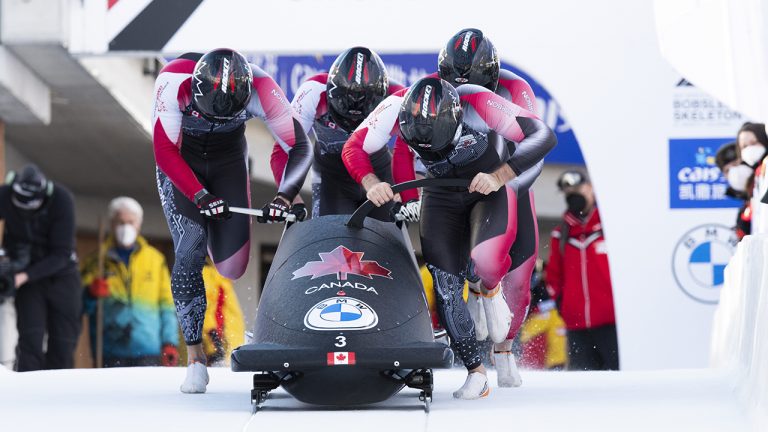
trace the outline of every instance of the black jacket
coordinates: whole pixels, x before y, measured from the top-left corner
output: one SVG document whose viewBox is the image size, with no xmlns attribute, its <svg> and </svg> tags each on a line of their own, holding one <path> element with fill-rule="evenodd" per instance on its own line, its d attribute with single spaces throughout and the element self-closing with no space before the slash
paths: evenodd
<svg viewBox="0 0 768 432">
<path fill-rule="evenodd" d="M 0 186 L 0 219 L 5 220 L 3 245 L 18 270 L 28 273 L 29 283 L 50 277 L 77 272 L 77 263 L 75 251 L 75 222 L 73 197 L 70 191 L 59 184 L 55 184 L 51 195 L 46 198 L 41 208 L 33 212 L 21 210 L 14 206 L 11 200 L 11 190 L 9 185 Z"/>
</svg>

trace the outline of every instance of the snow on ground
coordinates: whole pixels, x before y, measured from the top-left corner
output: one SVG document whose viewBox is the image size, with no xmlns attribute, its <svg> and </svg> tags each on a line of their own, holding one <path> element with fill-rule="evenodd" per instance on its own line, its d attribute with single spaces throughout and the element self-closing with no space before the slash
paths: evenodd
<svg viewBox="0 0 768 432">
<path fill-rule="evenodd" d="M 365 408 L 336 410 L 300 404 L 280 389 L 273 392 L 262 411 L 251 417 L 249 396 L 251 373 L 234 373 L 226 369 L 210 369 L 211 382 L 205 395 L 185 395 L 177 391 L 186 371 L 182 368 L 123 368 L 119 369 L 88 369 L 15 373 L 0 369 L 0 431 L 177 431 L 334 431 L 354 429 L 361 431 L 476 431 L 480 430 L 597 432 L 654 431 L 748 431 L 747 414 L 735 400 L 731 383 L 725 374 L 710 369 L 639 372 L 523 372 L 524 385 L 516 389 L 495 389 L 495 375 L 490 375 L 494 387 L 489 397 L 479 401 L 460 401 L 452 399 L 451 392 L 463 383 L 464 371 L 438 371 L 431 414 L 425 414 L 414 390 L 407 389 L 387 402 Z"/>
</svg>

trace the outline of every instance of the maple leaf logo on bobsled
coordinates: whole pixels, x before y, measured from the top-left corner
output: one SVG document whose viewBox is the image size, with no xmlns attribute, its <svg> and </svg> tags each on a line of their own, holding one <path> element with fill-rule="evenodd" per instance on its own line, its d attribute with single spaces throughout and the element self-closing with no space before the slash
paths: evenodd
<svg viewBox="0 0 768 432">
<path fill-rule="evenodd" d="M 301 268 L 294 272 L 292 280 L 300 277 L 309 276 L 313 279 L 326 275 L 336 274 L 339 280 L 347 280 L 347 274 L 353 274 L 371 279 L 373 275 L 392 279 L 390 270 L 378 264 L 378 262 L 370 260 L 362 260 L 364 253 L 351 251 L 343 246 L 339 246 L 332 251 L 325 253 L 318 253 L 322 261 L 312 261 L 307 263 Z"/>
</svg>

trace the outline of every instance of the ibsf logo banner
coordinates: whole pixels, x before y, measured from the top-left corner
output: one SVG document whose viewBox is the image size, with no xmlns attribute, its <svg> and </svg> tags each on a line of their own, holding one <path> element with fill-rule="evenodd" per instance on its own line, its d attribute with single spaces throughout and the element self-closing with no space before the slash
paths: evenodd
<svg viewBox="0 0 768 432">
<path fill-rule="evenodd" d="M 678 242 L 674 250 L 672 267 L 675 280 L 684 293 L 694 300 L 702 303 L 715 304 L 719 301 L 720 290 L 724 282 L 724 274 L 725 268 L 735 250 L 738 240 L 733 230 L 726 226 L 718 224 L 709 224 L 696 227 L 685 233 Z"/>
<path fill-rule="evenodd" d="M 699 138 L 695 139 L 669 139 L 670 183 L 670 208 L 737 208 L 741 205 L 739 201 L 726 196 L 727 182 L 715 163 L 715 155 L 718 148 L 723 144 L 732 140 L 727 138 Z"/>
</svg>

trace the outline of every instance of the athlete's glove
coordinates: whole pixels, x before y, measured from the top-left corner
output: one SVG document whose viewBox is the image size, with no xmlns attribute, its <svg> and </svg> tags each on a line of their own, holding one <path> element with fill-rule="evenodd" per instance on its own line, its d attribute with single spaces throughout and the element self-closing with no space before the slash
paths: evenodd
<svg viewBox="0 0 768 432">
<path fill-rule="evenodd" d="M 395 213 L 395 220 L 403 220 L 412 223 L 418 222 L 420 218 L 420 209 L 421 203 L 417 200 L 411 200 L 406 203 L 396 206 L 393 210 Z"/>
<path fill-rule="evenodd" d="M 196 195 L 195 203 L 200 209 L 200 213 L 209 218 L 214 219 L 227 219 L 231 217 L 231 214 L 228 203 L 224 200 L 216 197 L 203 189 Z"/>
<path fill-rule="evenodd" d="M 262 209 L 263 215 L 257 218 L 257 221 L 261 223 L 276 223 L 283 222 L 289 213 L 289 206 L 284 200 L 279 197 L 275 197 L 271 202 L 265 205 Z"/>
<path fill-rule="evenodd" d="M 289 213 L 296 215 L 296 221 L 299 222 L 303 221 L 307 218 L 308 214 L 306 206 L 302 203 L 297 203 L 292 205 L 289 211 Z"/>
</svg>

